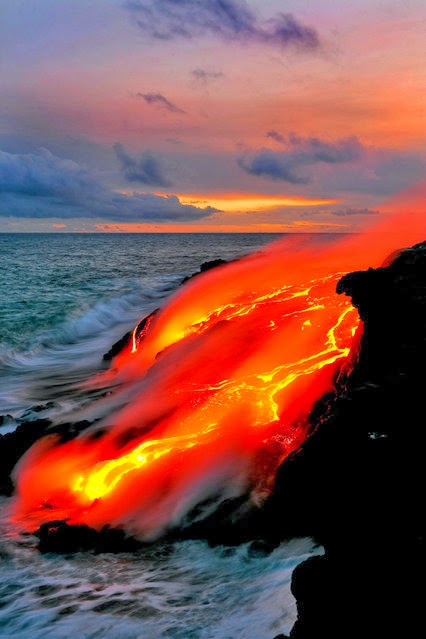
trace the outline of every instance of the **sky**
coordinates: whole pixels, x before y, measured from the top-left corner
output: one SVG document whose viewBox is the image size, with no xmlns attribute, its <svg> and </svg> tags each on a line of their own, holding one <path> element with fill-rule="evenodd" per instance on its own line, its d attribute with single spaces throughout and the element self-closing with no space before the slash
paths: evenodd
<svg viewBox="0 0 426 639">
<path fill-rule="evenodd" d="M 426 176 L 426 2 L 420 0 L 109 0 L 0 0 L 0 232 L 240 231 L 291 232 L 351 232 L 361 230 L 385 215 L 397 195 L 423 182 Z"/>
</svg>

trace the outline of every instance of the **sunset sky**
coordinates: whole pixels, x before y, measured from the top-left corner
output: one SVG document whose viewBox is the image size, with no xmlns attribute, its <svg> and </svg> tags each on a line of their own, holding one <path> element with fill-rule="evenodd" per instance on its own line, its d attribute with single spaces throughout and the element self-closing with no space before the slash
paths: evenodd
<svg viewBox="0 0 426 639">
<path fill-rule="evenodd" d="M 0 0 L 1 56 L 0 147 L 0 231 L 354 231 L 385 214 L 389 202 L 397 194 L 426 178 L 426 2 L 420 0 L 115 0 Z"/>
</svg>

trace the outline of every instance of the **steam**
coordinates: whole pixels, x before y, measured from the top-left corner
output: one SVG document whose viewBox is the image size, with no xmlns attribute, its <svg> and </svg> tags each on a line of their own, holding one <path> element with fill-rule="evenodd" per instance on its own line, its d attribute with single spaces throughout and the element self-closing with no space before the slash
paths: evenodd
<svg viewBox="0 0 426 639">
<path fill-rule="evenodd" d="M 153 540 L 181 523 L 196 506 L 207 502 L 212 509 L 224 499 L 252 492 L 253 500 L 271 490 L 277 465 L 304 441 L 309 430 L 308 416 L 315 402 L 334 386 L 336 378 L 351 369 L 355 358 L 359 317 L 347 298 L 335 294 L 336 284 L 344 272 L 379 265 L 390 251 L 417 240 L 423 228 L 403 226 L 401 219 L 393 218 L 371 239 L 357 235 L 335 243 L 320 241 L 313 247 L 301 237 L 283 239 L 260 252 L 196 277 L 178 291 L 154 318 L 134 353 L 130 347 L 113 361 L 113 368 L 95 382 L 116 386 L 113 395 L 91 408 L 91 418 L 102 418 L 79 437 L 62 445 L 52 435 L 34 445 L 14 470 L 17 489 L 15 516 L 29 529 L 49 520 L 66 518 L 73 523 L 84 523 L 98 529 L 107 524 L 120 527 L 143 540 Z"/>
</svg>

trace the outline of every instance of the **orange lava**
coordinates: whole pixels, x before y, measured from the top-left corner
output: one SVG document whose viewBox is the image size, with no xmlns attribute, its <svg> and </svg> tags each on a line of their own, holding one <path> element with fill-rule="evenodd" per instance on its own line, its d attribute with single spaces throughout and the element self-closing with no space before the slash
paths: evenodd
<svg viewBox="0 0 426 639">
<path fill-rule="evenodd" d="M 198 276 L 185 285 L 147 325 L 139 341 L 135 330 L 131 346 L 117 357 L 105 378 L 117 385 L 112 413 L 74 440 L 60 445 L 52 435 L 34 445 L 19 463 L 15 473 L 17 488 L 14 516 L 27 530 L 56 518 L 100 528 L 106 524 L 120 526 L 141 539 L 153 539 L 184 520 L 195 507 L 203 504 L 205 513 L 222 500 L 252 490 L 253 499 L 269 491 L 278 464 L 305 440 L 309 426 L 307 418 L 315 402 L 333 388 L 337 377 L 351 368 L 356 354 L 358 315 L 347 297 L 335 294 L 337 282 L 346 271 L 377 265 L 401 243 L 401 233 L 369 244 L 365 237 L 344 238 L 334 245 L 320 240 L 314 247 L 300 237 L 276 243 L 259 253 Z M 258 474 L 258 459 L 262 458 L 262 474 Z"/>
</svg>

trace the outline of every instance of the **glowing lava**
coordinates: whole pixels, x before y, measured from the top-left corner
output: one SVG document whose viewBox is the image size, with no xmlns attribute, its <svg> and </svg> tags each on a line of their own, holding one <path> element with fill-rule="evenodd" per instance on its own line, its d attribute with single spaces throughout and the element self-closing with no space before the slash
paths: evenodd
<svg viewBox="0 0 426 639">
<path fill-rule="evenodd" d="M 282 411 L 286 401 L 282 395 L 283 391 L 300 377 L 317 373 L 323 368 L 347 357 L 358 322 L 356 310 L 345 300 L 339 300 L 331 307 L 328 299 L 324 298 L 324 290 L 318 298 L 315 290 L 324 287 L 324 281 L 312 283 L 308 288 L 287 287 L 248 301 L 227 305 L 213 311 L 207 316 L 187 329 L 186 335 L 195 334 L 199 336 L 208 331 L 221 322 L 234 322 L 240 318 L 246 318 L 256 326 L 256 331 L 262 331 L 264 369 L 259 369 L 259 353 L 252 354 L 250 349 L 240 355 L 238 370 L 234 371 L 231 379 L 221 379 L 213 384 L 196 384 L 196 380 L 183 382 L 175 392 L 190 395 L 194 404 L 200 405 L 192 411 L 179 426 L 184 434 L 142 442 L 128 453 L 117 458 L 100 463 L 86 475 L 80 475 L 74 485 L 74 490 L 90 502 L 103 497 L 115 488 L 124 475 L 154 462 L 164 455 L 198 446 L 215 438 L 218 429 L 230 410 L 251 411 L 249 427 L 262 429 L 273 424 L 282 425 Z M 298 355 L 288 348 L 288 355 L 279 352 L 281 336 L 278 330 L 284 326 L 291 327 L 292 333 L 296 339 L 299 332 L 306 332 L 299 340 Z M 308 333 L 314 331 L 313 322 L 324 329 L 330 326 L 318 348 L 310 350 L 311 337 Z M 325 283 L 333 290 L 336 284 L 336 276 Z M 301 357 L 302 341 L 309 345 L 309 351 L 304 349 Z M 132 353 L 138 351 L 133 339 Z M 278 358 L 282 363 L 275 365 Z"/>
<path fill-rule="evenodd" d="M 180 522 L 203 503 L 206 512 L 224 499 L 251 491 L 257 495 L 270 489 L 278 463 L 305 440 L 309 428 L 308 417 L 315 402 L 333 388 L 337 377 L 350 369 L 356 356 L 358 315 L 347 297 L 335 295 L 336 284 L 345 271 L 375 265 L 401 242 L 400 234 L 392 240 L 376 241 L 376 248 L 366 246 L 365 238 L 347 238 L 334 245 L 320 241 L 313 248 L 306 239 L 294 238 L 275 244 L 261 252 L 196 277 L 174 294 L 166 306 L 149 319 L 140 333 L 135 329 L 131 346 L 115 359 L 113 367 L 103 379 L 116 386 L 112 399 L 107 399 L 110 414 L 73 440 L 60 445 L 53 435 L 35 444 L 19 463 L 15 475 L 17 487 L 16 516 L 29 530 L 46 521 L 65 518 L 74 523 L 84 523 L 98 529 L 106 524 L 122 527 L 142 539 L 153 539 Z M 106 413 L 100 401 L 99 414 Z M 261 473 L 257 464 L 262 457 Z"/>
</svg>

